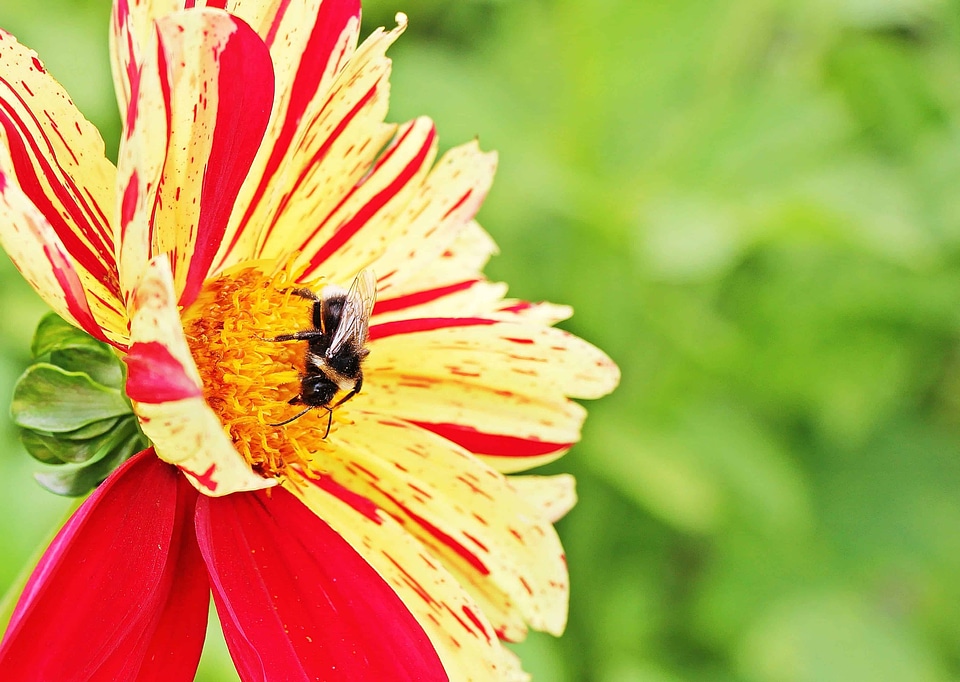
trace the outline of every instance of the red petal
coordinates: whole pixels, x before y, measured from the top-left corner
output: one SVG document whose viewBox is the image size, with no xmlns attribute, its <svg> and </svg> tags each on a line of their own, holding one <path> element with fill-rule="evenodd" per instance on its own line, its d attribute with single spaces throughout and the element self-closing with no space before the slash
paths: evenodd
<svg viewBox="0 0 960 682">
<path fill-rule="evenodd" d="M 181 303 L 186 306 L 193 301 L 210 270 L 215 256 L 223 240 L 235 198 L 259 149 L 270 116 L 274 91 L 274 70 L 267 47 L 255 32 L 239 19 L 233 18 L 238 30 L 219 56 L 218 107 L 211 149 L 207 160 L 200 203 L 201 207 L 194 252 L 190 260 L 186 288 L 181 297 Z"/>
<path fill-rule="evenodd" d="M 123 359 L 128 368 L 128 377 L 126 387 L 127 395 L 134 401 L 153 404 L 202 396 L 202 391 L 189 375 L 183 366 L 162 343 L 156 341 L 133 343 L 128 353 Z"/>
<path fill-rule="evenodd" d="M 199 659 L 205 632 L 209 591 L 191 520 L 197 494 L 174 468 L 159 461 L 151 451 L 144 451 L 115 471 L 73 515 L 47 550 L 21 596 L 0 649 L 0 667 L 4 679 L 48 681 L 193 680 Z"/>
<path fill-rule="evenodd" d="M 265 492 L 236 494 L 221 498 L 201 498 L 197 508 L 197 536 L 209 570 L 214 596 L 229 649 L 243 681 L 271 679 L 390 682 L 448 680 L 436 653 L 424 631 L 388 585 L 344 539 L 285 490 L 275 489 Z"/>
</svg>

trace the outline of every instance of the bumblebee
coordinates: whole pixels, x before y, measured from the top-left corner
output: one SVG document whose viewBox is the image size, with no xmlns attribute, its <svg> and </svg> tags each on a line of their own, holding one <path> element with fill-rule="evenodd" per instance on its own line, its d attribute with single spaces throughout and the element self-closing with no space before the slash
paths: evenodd
<svg viewBox="0 0 960 682">
<path fill-rule="evenodd" d="M 327 410 L 328 421 L 324 439 L 330 432 L 333 411 L 359 393 L 363 383 L 362 362 L 370 352 L 365 346 L 368 337 L 369 321 L 376 298 L 376 279 L 369 270 L 359 272 L 348 291 L 336 285 L 327 285 L 319 296 L 310 289 L 302 288 L 294 289 L 291 293 L 313 301 L 312 328 L 274 337 L 271 341 L 279 342 L 294 341 L 307 341 L 304 370 L 300 378 L 300 393 L 288 402 L 293 405 L 306 405 L 305 409 L 288 419 L 271 425 L 284 426 L 314 409 Z M 334 403 L 335 396 L 342 391 L 346 394 Z"/>
</svg>

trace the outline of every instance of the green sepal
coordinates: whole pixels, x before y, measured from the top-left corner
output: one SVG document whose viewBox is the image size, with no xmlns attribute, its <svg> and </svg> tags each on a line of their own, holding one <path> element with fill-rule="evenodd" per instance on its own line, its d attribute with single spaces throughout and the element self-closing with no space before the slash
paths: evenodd
<svg viewBox="0 0 960 682">
<path fill-rule="evenodd" d="M 71 372 L 49 363 L 37 363 L 30 367 L 20 378 L 15 386 L 11 412 L 14 423 L 23 428 L 59 434 L 74 431 L 99 421 L 131 413 L 131 408 L 120 389 L 100 385 L 84 372 Z"/>
<path fill-rule="evenodd" d="M 34 337 L 31 350 L 35 361 L 45 360 L 68 371 L 87 373 L 96 382 L 108 387 L 121 389 L 124 382 L 124 365 L 111 347 L 95 339 L 83 331 L 66 322 L 53 312 L 41 319 Z"/>
<path fill-rule="evenodd" d="M 14 423 L 21 427 L 21 440 L 25 449 L 46 467 L 34 475 L 39 484 L 56 494 L 72 496 L 84 495 L 97 486 L 121 463 L 137 452 L 149 446 L 149 441 L 141 432 L 131 405 L 124 392 L 125 368 L 115 350 L 52 314 L 41 319 L 33 343 L 34 361 L 15 385 L 11 413 Z"/>
<path fill-rule="evenodd" d="M 92 490 L 104 480 L 116 467 L 147 446 L 146 439 L 139 435 L 135 423 L 131 421 L 133 429 L 117 429 L 112 435 L 90 459 L 82 464 L 70 464 L 33 473 L 35 480 L 43 487 L 56 494 L 66 496 L 77 496 L 84 495 Z"/>
<path fill-rule="evenodd" d="M 51 312 L 44 316 L 38 324 L 31 346 L 32 355 L 35 360 L 56 351 L 74 348 L 106 348 L 106 346 L 85 332 L 65 321 L 56 314 Z"/>
<path fill-rule="evenodd" d="M 136 419 L 131 415 L 122 419 L 102 420 L 91 426 L 105 427 L 85 438 L 73 438 L 74 431 L 70 435 L 56 434 L 48 434 L 24 429 L 21 434 L 21 441 L 31 456 L 44 463 L 53 465 L 88 462 L 93 459 L 102 446 L 116 437 L 116 432 L 128 432 L 130 423 Z M 135 431 L 129 434 L 135 435 Z"/>
</svg>

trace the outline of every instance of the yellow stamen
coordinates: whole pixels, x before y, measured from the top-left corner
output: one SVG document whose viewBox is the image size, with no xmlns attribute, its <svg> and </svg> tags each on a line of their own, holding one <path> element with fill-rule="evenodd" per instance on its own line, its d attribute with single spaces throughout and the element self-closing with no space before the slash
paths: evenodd
<svg viewBox="0 0 960 682">
<path fill-rule="evenodd" d="M 303 409 L 301 405 L 290 405 L 289 400 L 299 395 L 307 343 L 303 341 L 272 342 L 276 336 L 312 328 L 312 301 L 292 293 L 293 288 L 304 287 L 320 292 L 319 282 L 297 283 L 290 268 L 262 262 L 229 270 L 206 282 L 198 298 L 183 314 L 184 327 L 189 345 L 204 383 L 204 396 L 213 410 L 218 413 L 237 450 L 257 473 L 270 477 L 284 477 L 287 466 L 298 465 L 317 472 L 318 455 L 328 447 L 324 439 L 328 416 L 326 410 L 317 409 L 284 426 L 272 426 L 290 418 Z"/>
</svg>

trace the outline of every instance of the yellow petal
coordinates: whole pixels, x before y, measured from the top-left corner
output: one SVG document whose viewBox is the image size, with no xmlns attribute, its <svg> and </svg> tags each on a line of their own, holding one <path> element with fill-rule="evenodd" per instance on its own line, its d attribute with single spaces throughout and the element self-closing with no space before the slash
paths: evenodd
<svg viewBox="0 0 960 682">
<path fill-rule="evenodd" d="M 152 260 L 131 298 L 131 345 L 127 360 L 129 368 L 127 389 L 144 432 L 154 445 L 159 458 L 181 468 L 195 487 L 205 495 L 219 496 L 239 491 L 262 489 L 276 484 L 275 480 L 262 478 L 253 473 L 233 446 L 217 416 L 202 399 L 202 384 L 181 327 L 169 262 L 164 255 Z M 155 368 L 158 364 L 162 366 L 162 373 Z"/>
<path fill-rule="evenodd" d="M 359 4 L 356 0 L 318 3 L 293 0 L 271 25 L 255 24 L 267 43 L 275 66 L 277 94 L 273 115 L 248 181 L 241 192 L 215 267 L 222 269 L 265 253 L 276 255 L 274 245 L 262 248 L 266 241 L 291 239 L 284 226 L 279 237 L 272 231 L 279 221 L 289 226 L 293 218 L 282 218 L 289 211 L 316 210 L 317 202 L 335 202 L 338 196 L 337 186 L 353 184 L 360 176 L 350 177 L 353 168 L 365 173 L 377 152 L 389 138 L 393 127 L 381 123 L 386 113 L 386 78 L 390 68 L 382 53 L 390 42 L 378 30 L 355 55 L 359 28 Z M 316 225 L 316 214 L 311 214 L 309 225 Z M 296 247 L 287 243 L 282 255 Z M 257 1 L 237 4 L 256 6 Z"/>
<path fill-rule="evenodd" d="M 567 609 L 568 579 L 562 548 L 551 524 L 509 484 L 506 478 L 451 442 L 406 423 L 353 410 L 349 414 L 355 423 L 336 430 L 329 438 L 334 447 L 324 456 L 323 465 L 337 481 L 388 511 L 444 562 L 492 617 L 512 611 L 510 625 L 494 620 L 497 629 L 518 628 L 517 615 L 536 629 L 558 634 L 564 629 Z M 498 607 L 487 610 L 487 602 L 495 602 Z"/>
<path fill-rule="evenodd" d="M 107 337 L 98 320 L 104 318 L 103 303 L 94 298 L 88 299 L 73 262 L 57 235 L 46 219 L 21 191 L 0 170 L 0 244 L 26 279 L 57 314 L 95 337 L 124 347 L 126 339 L 113 329 Z M 92 309 L 99 309 L 100 315 L 95 315 Z"/>
<path fill-rule="evenodd" d="M 93 314 L 115 342 L 124 335 L 126 327 L 121 304 L 115 262 L 112 227 L 110 221 L 114 196 L 115 168 L 105 157 L 102 140 L 96 129 L 81 115 L 60 85 L 47 72 L 35 53 L 18 43 L 12 36 L 0 30 L 0 167 L 10 184 L 15 184 L 44 217 L 69 255 L 84 289 L 101 302 L 93 307 Z"/>
<path fill-rule="evenodd" d="M 544 518 L 554 523 L 560 520 L 575 506 L 577 499 L 574 477 L 568 474 L 560 474 L 551 476 L 512 476 L 508 478 L 509 483 L 520 495 L 534 506 Z"/>
<path fill-rule="evenodd" d="M 131 150 L 123 149 L 124 177 L 131 179 L 122 189 L 121 224 L 129 214 L 134 231 L 142 234 L 145 219 L 152 225 L 152 254 L 171 253 L 176 290 L 181 304 L 190 304 L 206 278 L 225 232 L 235 197 L 256 154 L 269 116 L 273 98 L 273 72 L 267 49 L 261 39 L 242 21 L 218 9 L 195 9 L 157 19 L 158 50 L 149 49 L 141 70 L 149 75 L 137 84 L 137 106 L 129 108 L 126 135 Z M 154 129 L 162 110 L 170 124 Z M 162 158 L 162 171 L 158 184 L 153 176 Z M 150 71 L 159 71 L 160 79 L 150 78 Z M 146 115 L 142 121 L 138 115 L 142 105 Z M 124 210 L 133 202 L 137 210 Z"/>
<path fill-rule="evenodd" d="M 329 476 L 288 481 L 285 486 L 360 552 L 368 563 L 391 585 L 431 639 L 451 680 L 484 682 L 492 679 L 523 680 L 517 661 L 500 643 L 492 627 L 478 606 L 457 581 L 430 553 L 394 520 L 370 502 L 341 487 Z"/>
</svg>

